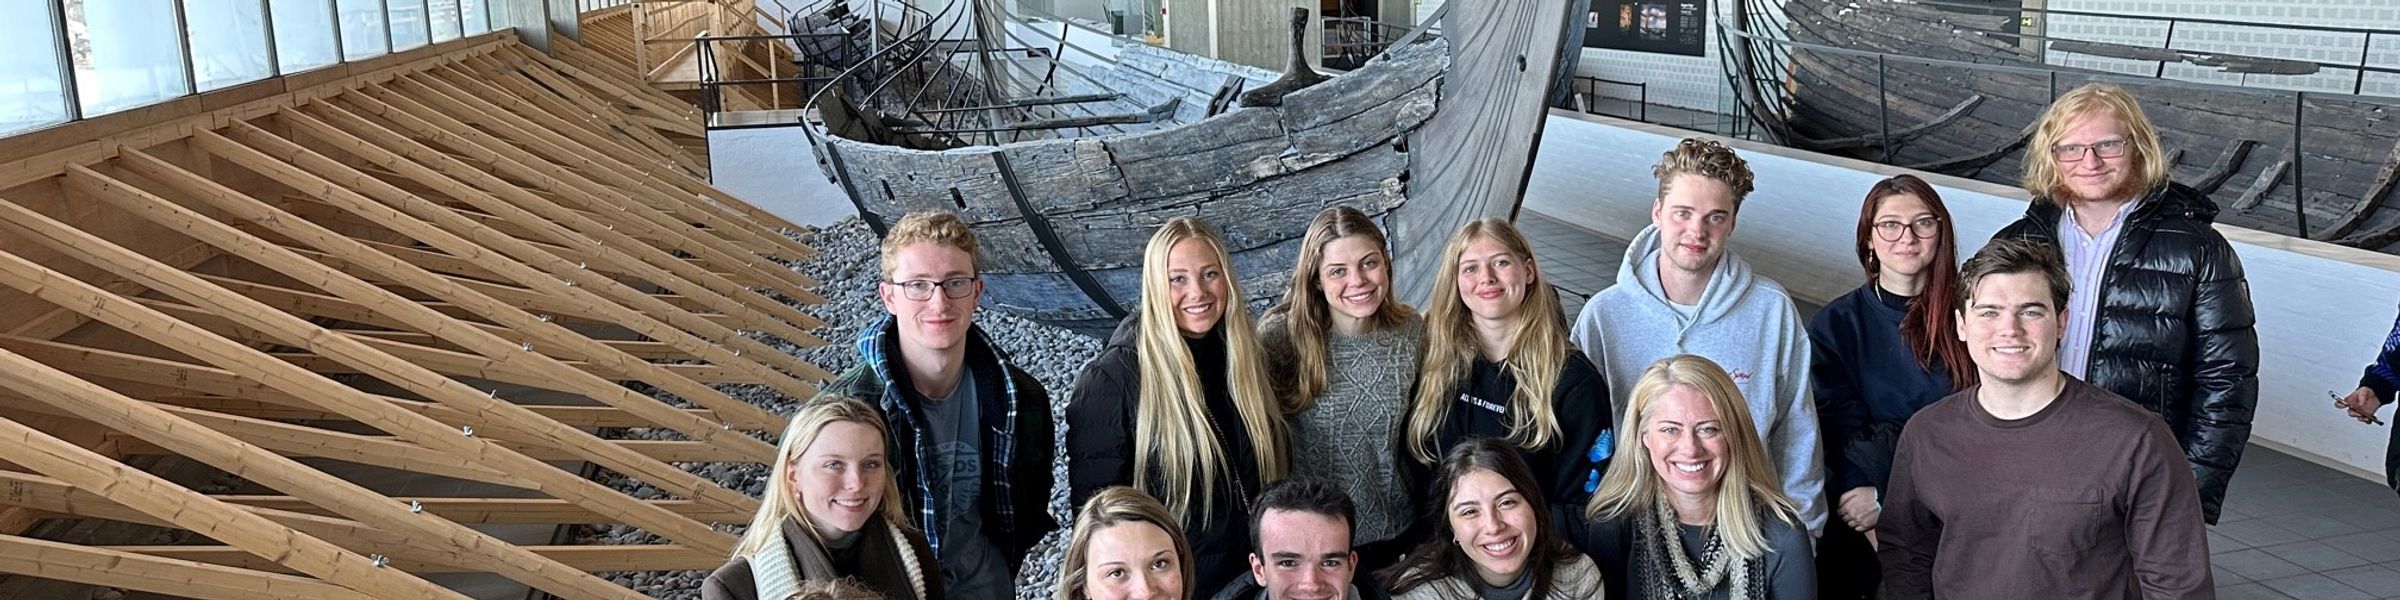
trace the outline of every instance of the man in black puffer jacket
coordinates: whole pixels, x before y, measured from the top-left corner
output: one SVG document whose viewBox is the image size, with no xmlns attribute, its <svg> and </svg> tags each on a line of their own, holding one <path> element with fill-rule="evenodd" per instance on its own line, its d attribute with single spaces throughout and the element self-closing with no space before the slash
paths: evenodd
<svg viewBox="0 0 2400 600">
<path fill-rule="evenodd" d="M 2073 283 L 2060 359 L 2061 370 L 2129 399 L 2162 416 L 2192 464 L 2206 521 L 2216 523 L 2227 487 L 2248 440 L 2258 392 L 2258 350 L 2253 309 L 2241 263 L 2228 242 L 2210 226 L 2219 208 L 2197 190 L 2168 180 L 2169 168 L 2154 130 L 2129 92 L 2107 84 L 2089 84 L 2059 97 L 2045 113 L 2026 151 L 2024 187 L 2037 195 L 2024 216 L 1994 236 L 2047 242 L 2062 253 Z"/>
</svg>

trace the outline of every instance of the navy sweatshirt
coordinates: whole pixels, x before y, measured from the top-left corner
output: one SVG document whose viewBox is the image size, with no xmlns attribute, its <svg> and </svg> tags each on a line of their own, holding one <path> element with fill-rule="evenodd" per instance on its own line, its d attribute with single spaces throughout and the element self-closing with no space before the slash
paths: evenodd
<svg viewBox="0 0 2400 600">
<path fill-rule="evenodd" d="M 1580 507 L 1591 494 L 1613 453 L 1613 419 L 1607 382 L 1581 351 L 1571 349 L 1549 397 L 1560 427 L 1560 436 L 1542 450 L 1518 449 L 1553 508 Z M 1433 441 L 1432 454 L 1438 459 L 1459 442 L 1475 437 L 1506 438 L 1510 429 L 1507 410 L 1518 385 L 1515 376 L 1500 364 L 1477 358 L 1467 379 L 1457 385 L 1455 402 L 1449 406 Z M 1438 503 L 1419 502 L 1431 515 L 1439 515 Z M 1430 483 L 1433 473 L 1422 472 L 1420 481 Z"/>
<path fill-rule="evenodd" d="M 1829 498 L 1862 486 L 1883 486 L 1857 464 L 1868 461 L 1889 466 L 1892 456 L 1850 457 L 1850 442 L 1872 424 L 1902 424 L 1919 410 L 1954 392 L 1947 370 L 1938 361 L 1930 367 L 1920 363 L 1899 332 L 1910 297 L 1882 291 L 1871 282 L 1828 303 L 1810 318 L 1808 332 L 1812 345 L 1812 381 L 1821 425 Z"/>
</svg>

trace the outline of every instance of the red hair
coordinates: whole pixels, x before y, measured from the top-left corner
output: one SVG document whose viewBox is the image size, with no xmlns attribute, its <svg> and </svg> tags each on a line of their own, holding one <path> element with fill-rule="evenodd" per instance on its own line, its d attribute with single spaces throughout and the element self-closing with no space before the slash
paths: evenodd
<svg viewBox="0 0 2400 600">
<path fill-rule="evenodd" d="M 1938 221 L 1939 234 L 1928 269 L 1925 288 L 1908 303 L 1902 322 L 1901 336 L 1921 365 L 1930 369 L 1938 359 L 1951 378 L 1954 392 L 1973 386 L 1979 376 L 1963 342 L 1958 339 L 1955 317 L 1959 302 L 1955 292 L 1959 275 L 1955 234 L 1950 213 L 1934 188 L 1916 176 L 1903 174 L 1882 180 L 1872 186 L 1863 202 L 1857 223 L 1855 249 L 1871 286 L 1881 273 L 1871 246 L 1875 216 L 1883 201 L 1896 195 L 1909 195 L 1919 198 Z"/>
</svg>

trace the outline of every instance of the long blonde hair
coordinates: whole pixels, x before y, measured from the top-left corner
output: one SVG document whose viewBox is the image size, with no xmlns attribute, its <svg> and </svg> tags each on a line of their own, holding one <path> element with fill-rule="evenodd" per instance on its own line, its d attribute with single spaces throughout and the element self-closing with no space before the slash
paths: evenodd
<svg viewBox="0 0 2400 600">
<path fill-rule="evenodd" d="M 1790 524 L 1799 525 L 1795 505 L 1779 488 L 1748 407 L 1734 381 L 1718 364 L 1697 355 L 1681 354 L 1651 363 L 1634 385 L 1624 414 L 1631 434 L 1616 436 L 1615 458 L 1586 507 L 1586 517 L 1603 521 L 1648 513 L 1665 492 L 1642 439 L 1650 406 L 1668 391 L 1678 385 L 1701 393 L 1717 413 L 1727 448 L 1725 467 L 1717 492 L 1714 525 L 1728 548 L 1745 560 L 1762 557 L 1769 549 L 1758 513 L 1761 508 Z"/>
<path fill-rule="evenodd" d="M 1325 247 L 1339 239 L 1355 236 L 1370 239 L 1384 255 L 1382 268 L 1386 274 L 1382 299 L 1373 317 L 1368 323 L 1370 332 L 1401 325 L 1414 311 L 1398 300 L 1392 289 L 1390 255 L 1387 237 L 1366 214 L 1353 207 L 1338 205 L 1320 211 L 1309 224 L 1283 299 L 1268 314 L 1284 313 L 1294 362 L 1294 380 L 1287 383 L 1293 393 L 1285 399 L 1285 413 L 1294 414 L 1308 410 L 1327 389 L 1330 358 L 1327 339 L 1332 314 L 1322 290 L 1323 280 L 1320 272 L 1325 259 Z"/>
<path fill-rule="evenodd" d="M 1169 255 L 1176 244 L 1188 240 L 1204 241 L 1223 270 L 1227 293 L 1218 300 L 1223 314 L 1215 327 L 1223 334 L 1227 367 L 1225 383 L 1252 445 L 1260 487 L 1282 477 L 1285 464 L 1282 437 L 1283 420 L 1259 354 L 1260 348 L 1239 282 L 1220 236 L 1206 224 L 1189 217 L 1178 217 L 1161 226 L 1149 241 L 1144 254 L 1137 354 L 1139 375 L 1134 463 L 1137 484 L 1179 516 L 1190 516 L 1193 496 L 1199 496 L 1203 524 L 1214 505 L 1206 486 L 1228 468 L 1225 450 L 1217 445 L 1206 406 L 1205 389 L 1179 327 L 1170 285 Z M 1155 490 L 1147 473 L 1158 472 Z"/>
<path fill-rule="evenodd" d="M 748 557 L 766 547 L 787 518 L 808 522 L 797 491 L 790 484 L 789 470 L 804 452 L 812 446 L 824 428 L 835 423 L 854 423 L 868 426 L 876 432 L 879 442 L 887 440 L 889 434 L 880 412 L 858 400 L 839 396 L 821 396 L 802 405 L 790 420 L 784 432 L 757 512 L 733 553 L 733 557 Z M 890 527 L 905 529 L 909 527 L 900 505 L 900 497 L 896 481 L 887 475 L 880 513 Z M 814 526 L 802 527 L 816 543 L 823 544 Z"/>
<path fill-rule="evenodd" d="M 1179 521 L 1156 499 L 1136 489 L 1123 486 L 1111 486 L 1096 492 L 1079 510 L 1060 568 L 1060 578 L 1054 594 L 1055 600 L 1083 600 L 1088 573 L 1087 554 L 1093 539 L 1099 530 L 1118 525 L 1131 523 L 1152 525 L 1161 529 L 1173 540 L 1184 586 L 1182 597 L 1189 599 L 1197 582 L 1195 556 Z"/>
<path fill-rule="evenodd" d="M 1561 426 L 1551 396 L 1570 349 L 1556 293 L 1548 285 L 1524 236 L 1511 223 L 1494 217 L 1469 222 L 1455 233 L 1444 249 L 1427 310 L 1423 367 L 1418 381 L 1407 428 L 1409 452 L 1422 464 L 1432 465 L 1440 448 L 1430 448 L 1462 383 L 1469 376 L 1479 353 L 1475 329 L 1456 282 L 1462 254 L 1475 239 L 1488 239 L 1499 243 L 1520 261 L 1529 275 L 1524 303 L 1518 308 L 1510 352 L 1500 365 L 1513 375 L 1518 385 L 1508 401 L 1509 432 L 1505 439 L 1522 449 L 1541 449 L 1560 442 Z"/>
<path fill-rule="evenodd" d="M 2141 183 L 2144 191 L 2167 183 L 2171 168 L 2164 153 L 2156 130 L 2133 95 L 2119 86 L 2102 83 L 2089 83 L 2058 96 L 2043 113 L 2029 142 L 2023 162 L 2024 174 L 2020 183 L 2023 188 L 2055 203 L 2064 202 L 2066 189 L 2063 176 L 2057 166 L 2053 149 L 2073 121 L 2086 116 L 2105 113 L 2111 115 L 2124 127 L 2135 158 L 2130 164 L 2131 180 Z"/>
</svg>

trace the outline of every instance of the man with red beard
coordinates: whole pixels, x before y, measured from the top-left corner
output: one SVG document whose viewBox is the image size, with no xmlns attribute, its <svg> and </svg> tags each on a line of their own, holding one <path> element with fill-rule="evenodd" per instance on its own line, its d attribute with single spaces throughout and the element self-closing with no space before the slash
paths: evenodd
<svg viewBox="0 0 2400 600">
<path fill-rule="evenodd" d="M 958 216 L 945 212 L 920 212 L 906 215 L 882 237 L 879 296 L 890 316 L 862 330 L 857 342 L 861 363 L 824 388 L 826 394 L 844 395 L 877 406 L 889 425 L 888 453 L 893 481 L 900 487 L 902 512 L 932 545 L 950 599 L 1012 599 L 1015 575 L 1033 546 L 1057 525 L 1046 512 L 1054 457 L 1054 430 L 1047 391 L 1034 377 L 1014 365 L 972 321 L 984 285 L 977 272 L 977 237 Z"/>
<path fill-rule="evenodd" d="M 2219 208 L 2199 191 L 2169 180 L 2170 169 L 2156 132 L 2131 94 L 2111 84 L 2089 84 L 2062 95 L 2045 112 L 2026 151 L 2023 186 L 2036 195 L 2025 216 L 1999 232 L 1994 239 L 2033 239 L 2056 248 L 2068 270 L 2073 292 L 2063 311 L 2066 318 L 2059 363 L 2066 373 L 2114 392 L 2161 416 L 2185 453 L 2197 482 L 2206 521 L 2216 523 L 2227 487 L 2248 440 L 2258 389 L 2258 349 L 2253 312 L 2241 263 L 2228 242 L 2210 226 Z"/>
</svg>

